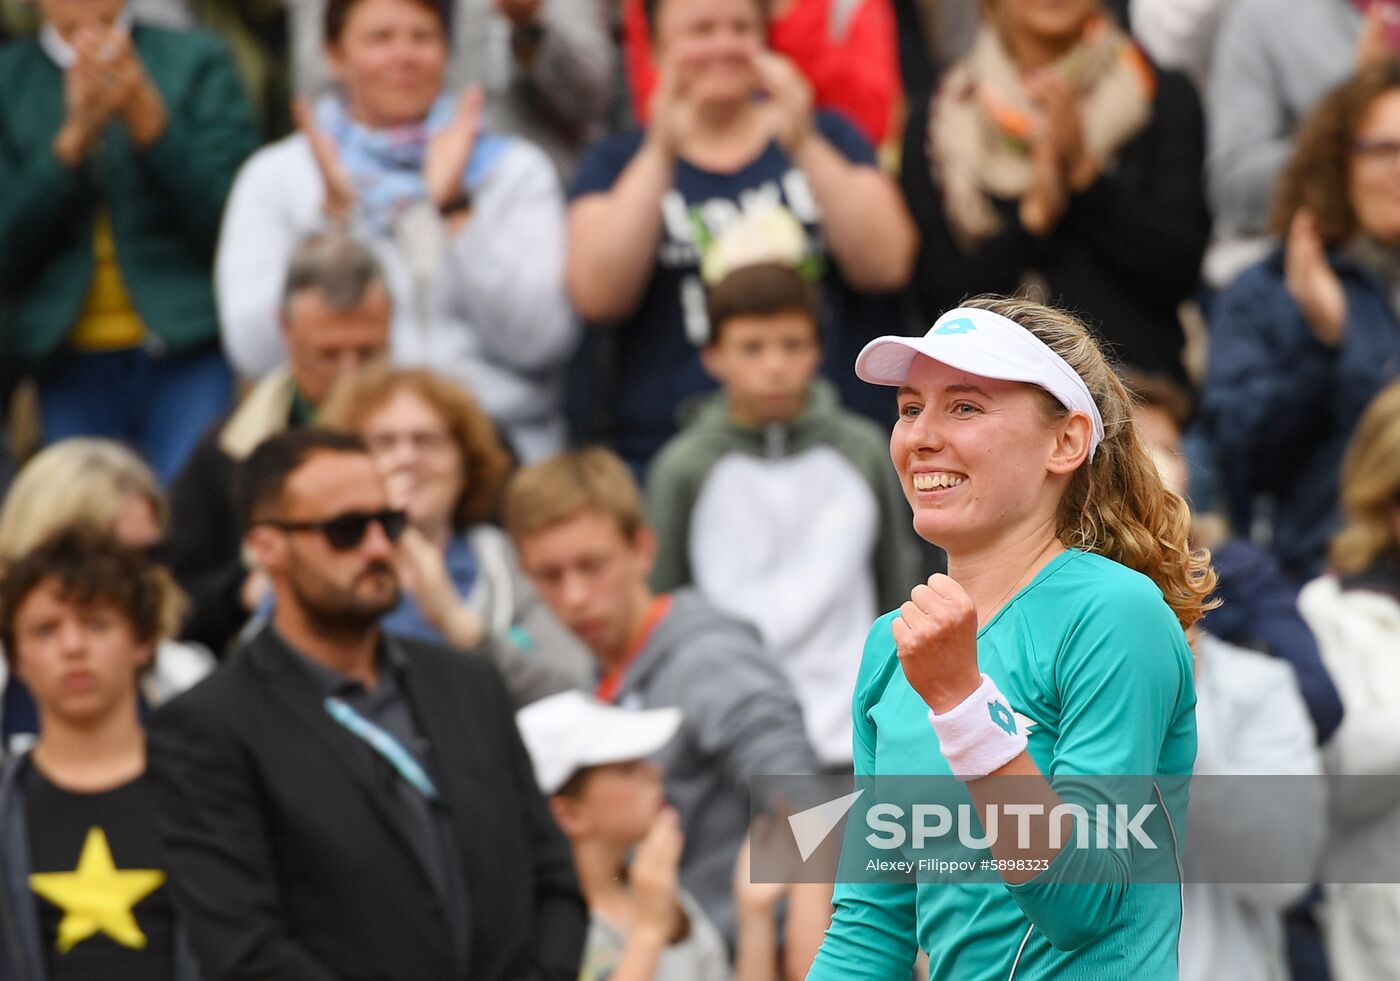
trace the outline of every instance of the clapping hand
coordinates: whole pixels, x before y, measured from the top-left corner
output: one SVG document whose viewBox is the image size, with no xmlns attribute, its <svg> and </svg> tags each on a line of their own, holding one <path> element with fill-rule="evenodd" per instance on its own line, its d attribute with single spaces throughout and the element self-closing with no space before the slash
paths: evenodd
<svg viewBox="0 0 1400 981">
<path fill-rule="evenodd" d="M 461 195 L 463 176 L 470 160 L 480 128 L 485 96 L 480 86 L 474 86 L 462 91 L 450 123 L 430 138 L 423 169 L 423 177 L 430 201 L 440 209 Z"/>
<path fill-rule="evenodd" d="M 71 42 L 77 56 L 75 63 L 65 72 L 65 119 L 55 142 L 55 151 L 66 164 L 75 165 L 95 143 L 108 123 L 116 117 L 126 126 L 138 148 L 148 146 L 164 132 L 167 122 L 164 102 L 149 77 L 126 31 L 116 26 L 85 25 L 75 32 Z"/>
<path fill-rule="evenodd" d="M 813 88 L 791 60 L 767 50 L 756 48 L 751 53 L 752 63 L 768 96 L 765 110 L 769 116 L 773 134 L 789 157 L 796 157 L 815 130 L 813 111 Z"/>
<path fill-rule="evenodd" d="M 1029 156 L 1032 174 L 1031 183 L 1019 202 L 1019 214 L 1022 226 L 1034 235 L 1044 236 L 1054 229 L 1068 208 L 1070 192 L 1086 188 L 1099 175 L 1099 165 L 1087 151 L 1081 115 L 1070 85 L 1058 77 L 1048 73 L 1041 73 L 1027 80 L 1027 90 L 1038 109 L 1030 142 Z"/>
<path fill-rule="evenodd" d="M 649 121 L 646 132 L 647 141 L 660 148 L 669 157 L 678 156 L 689 134 L 694 131 L 696 124 L 696 110 L 688 95 L 693 56 L 688 52 L 687 42 L 681 41 L 674 45 L 659 68 L 658 83 L 649 101 Z"/>
<path fill-rule="evenodd" d="M 1338 277 L 1329 264 L 1312 212 L 1304 207 L 1296 212 L 1290 224 L 1285 247 L 1285 272 L 1287 289 L 1302 311 L 1307 326 L 1319 342 L 1330 347 L 1339 345 L 1344 333 L 1347 311 L 1345 292 Z"/>
<path fill-rule="evenodd" d="M 311 104 L 304 97 L 293 101 L 292 112 L 297 128 L 307 140 L 325 189 L 323 209 L 328 218 L 342 221 L 347 218 L 357 196 L 353 181 L 343 166 L 334 142 L 317 124 Z"/>
<path fill-rule="evenodd" d="M 95 142 L 114 114 L 115 102 L 112 93 L 114 82 L 109 73 L 99 72 L 95 66 L 80 58 L 73 66 L 66 70 L 64 78 L 65 118 L 54 145 L 55 153 L 69 166 L 75 166 Z"/>
<path fill-rule="evenodd" d="M 1019 201 L 1019 216 L 1022 226 L 1033 235 L 1044 236 L 1052 230 L 1063 215 L 1068 205 L 1068 191 L 1060 164 L 1057 144 L 1047 131 L 1043 122 L 1032 136 L 1030 145 L 1031 183 Z"/>
<path fill-rule="evenodd" d="M 1042 113 L 1042 131 L 1053 143 L 1056 159 L 1065 185 L 1072 190 L 1082 190 L 1091 184 L 1101 169 L 1088 150 L 1081 113 L 1072 86 L 1058 75 L 1046 72 L 1032 76 L 1027 82 L 1027 92 Z"/>
</svg>

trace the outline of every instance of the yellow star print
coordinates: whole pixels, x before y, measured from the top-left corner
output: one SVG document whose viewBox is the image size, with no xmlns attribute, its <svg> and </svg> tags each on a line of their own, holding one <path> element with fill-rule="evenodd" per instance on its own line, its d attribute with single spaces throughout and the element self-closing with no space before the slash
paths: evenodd
<svg viewBox="0 0 1400 981">
<path fill-rule="evenodd" d="M 101 827 L 92 827 L 87 834 L 77 867 L 73 872 L 37 873 L 29 875 L 31 890 L 65 910 L 58 930 L 57 951 L 65 954 L 79 943 L 100 931 L 121 945 L 135 949 L 143 949 L 148 941 L 132 913 L 132 907 L 164 882 L 166 873 L 158 870 L 119 870 L 115 867 L 107 839 Z"/>
</svg>

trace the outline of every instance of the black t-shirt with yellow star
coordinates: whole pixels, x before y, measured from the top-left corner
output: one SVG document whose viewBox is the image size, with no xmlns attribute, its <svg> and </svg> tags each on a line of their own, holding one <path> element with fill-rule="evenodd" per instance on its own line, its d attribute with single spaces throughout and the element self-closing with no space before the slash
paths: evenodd
<svg viewBox="0 0 1400 981">
<path fill-rule="evenodd" d="M 174 913 L 165 884 L 155 827 L 155 808 L 144 776 L 110 791 L 91 794 L 69 792 L 53 785 L 32 765 L 25 773 L 24 794 L 31 868 L 30 887 L 35 898 L 49 981 L 170 981 L 173 976 Z"/>
</svg>

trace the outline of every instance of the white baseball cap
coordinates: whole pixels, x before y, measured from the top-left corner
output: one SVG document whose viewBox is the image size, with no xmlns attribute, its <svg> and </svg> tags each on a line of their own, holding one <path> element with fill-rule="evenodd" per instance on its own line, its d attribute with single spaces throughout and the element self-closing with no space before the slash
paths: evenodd
<svg viewBox="0 0 1400 981">
<path fill-rule="evenodd" d="M 577 772 L 587 767 L 647 758 L 671 741 L 683 720 L 679 707 L 632 711 L 608 704 L 574 689 L 535 701 L 519 711 L 515 718 L 533 765 L 537 782 L 545 795 L 553 794 Z"/>
<path fill-rule="evenodd" d="M 1071 412 L 1083 413 L 1090 419 L 1093 429 L 1089 453 L 1091 460 L 1105 433 L 1101 415 L 1082 377 L 1063 359 L 1025 327 L 1008 318 L 988 310 L 963 307 L 945 312 L 923 337 L 882 336 L 867 343 L 856 359 L 855 372 L 863 380 L 877 385 L 903 386 L 915 357 L 920 354 L 964 372 L 993 379 L 1034 384 L 1046 390 Z"/>
</svg>

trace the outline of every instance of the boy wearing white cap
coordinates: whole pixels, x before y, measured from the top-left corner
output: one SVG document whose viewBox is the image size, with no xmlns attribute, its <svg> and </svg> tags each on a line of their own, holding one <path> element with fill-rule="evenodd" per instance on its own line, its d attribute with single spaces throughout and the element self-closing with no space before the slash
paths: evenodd
<svg viewBox="0 0 1400 981">
<path fill-rule="evenodd" d="M 720 981 L 729 977 L 724 940 L 691 896 L 678 886 L 678 870 L 683 841 L 677 811 L 666 803 L 659 768 L 647 759 L 671 741 L 682 722 L 679 708 L 627 712 L 576 691 L 568 691 L 537 701 L 519 712 L 516 717 L 539 784 L 557 822 L 572 844 L 575 864 L 590 913 L 590 925 L 579 981 Z"/>
</svg>

